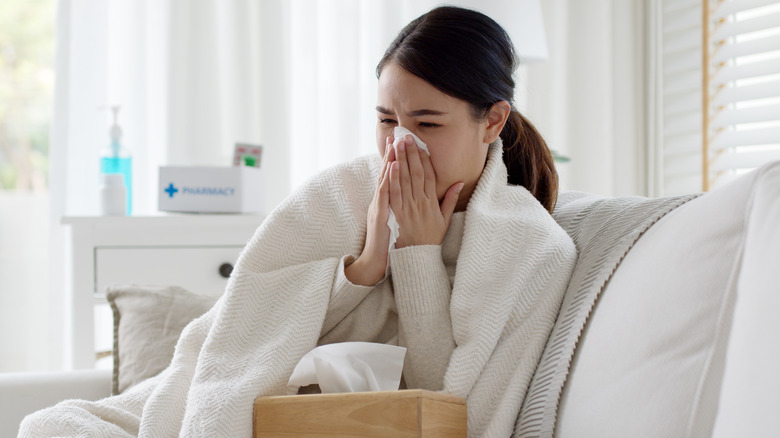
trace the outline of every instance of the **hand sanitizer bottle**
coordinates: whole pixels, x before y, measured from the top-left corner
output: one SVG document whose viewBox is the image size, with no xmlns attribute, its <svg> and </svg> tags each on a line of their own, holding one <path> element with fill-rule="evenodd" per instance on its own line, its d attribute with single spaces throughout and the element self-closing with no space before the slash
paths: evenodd
<svg viewBox="0 0 780 438">
<path fill-rule="evenodd" d="M 113 112 L 113 124 L 110 129 L 110 144 L 101 152 L 100 165 L 100 170 L 101 176 L 107 174 L 121 174 L 123 178 L 126 198 L 126 215 L 131 215 L 132 209 L 132 160 L 130 151 L 121 144 L 122 130 L 118 124 L 118 113 L 121 106 L 111 106 L 110 108 Z"/>
</svg>

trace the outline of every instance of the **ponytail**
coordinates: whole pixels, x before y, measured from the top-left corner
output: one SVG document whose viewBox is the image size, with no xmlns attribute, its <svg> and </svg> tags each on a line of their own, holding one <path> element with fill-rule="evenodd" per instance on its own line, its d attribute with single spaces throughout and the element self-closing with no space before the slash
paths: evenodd
<svg viewBox="0 0 780 438">
<path fill-rule="evenodd" d="M 504 150 L 503 159 L 507 167 L 509 184 L 524 186 L 551 214 L 556 204 L 558 187 L 558 176 L 556 172 L 552 155 L 545 141 L 533 125 L 522 115 L 518 111 L 513 109 L 500 135 Z"/>
</svg>

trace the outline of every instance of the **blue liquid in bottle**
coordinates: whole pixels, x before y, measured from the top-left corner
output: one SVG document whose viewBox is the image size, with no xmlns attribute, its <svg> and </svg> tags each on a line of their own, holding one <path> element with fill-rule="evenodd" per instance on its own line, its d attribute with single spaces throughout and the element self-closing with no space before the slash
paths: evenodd
<svg viewBox="0 0 780 438">
<path fill-rule="evenodd" d="M 129 150 L 121 144 L 122 130 L 118 123 L 118 113 L 121 106 L 115 105 L 110 107 L 113 113 L 113 124 L 109 132 L 110 136 L 110 141 L 109 146 L 102 151 L 100 161 L 100 174 L 122 174 L 126 193 L 126 216 L 132 215 L 132 169 L 131 154 Z"/>
<path fill-rule="evenodd" d="M 118 156 L 105 156 L 101 157 L 100 166 L 100 170 L 101 174 L 117 173 L 122 174 L 126 191 L 126 215 L 130 216 L 132 211 L 132 162 L 130 156 Z"/>
</svg>

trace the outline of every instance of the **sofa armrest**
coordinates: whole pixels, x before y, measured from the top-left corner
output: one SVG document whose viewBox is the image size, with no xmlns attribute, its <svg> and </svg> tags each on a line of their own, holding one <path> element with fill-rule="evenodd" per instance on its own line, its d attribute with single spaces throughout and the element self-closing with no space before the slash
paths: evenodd
<svg viewBox="0 0 780 438">
<path fill-rule="evenodd" d="M 112 370 L 79 370 L 74 371 L 30 373 L 0 373 L 0 436 L 7 437 L 16 436 L 19 424 L 25 416 L 36 411 L 53 405 L 65 399 L 74 399 L 97 400 L 111 395 L 111 388 Z"/>
</svg>

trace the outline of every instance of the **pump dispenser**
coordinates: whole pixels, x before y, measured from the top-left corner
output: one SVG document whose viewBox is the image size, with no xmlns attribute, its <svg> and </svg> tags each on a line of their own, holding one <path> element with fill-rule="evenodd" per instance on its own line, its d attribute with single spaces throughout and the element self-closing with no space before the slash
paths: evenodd
<svg viewBox="0 0 780 438">
<path fill-rule="evenodd" d="M 121 142 L 122 130 L 118 123 L 118 114 L 121 107 L 117 105 L 108 107 L 113 111 L 113 123 L 109 131 L 110 141 L 109 145 L 101 151 L 100 166 L 101 179 L 105 174 L 121 174 L 123 178 L 126 197 L 126 215 L 131 215 L 132 209 L 132 159 L 130 151 Z"/>
</svg>

